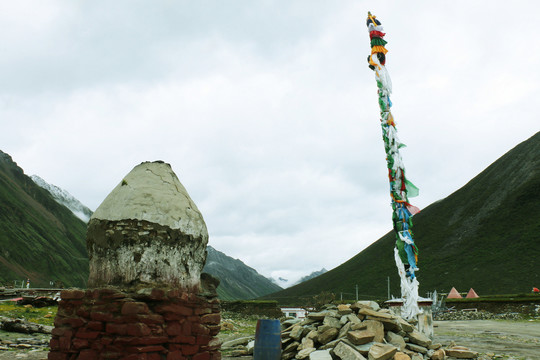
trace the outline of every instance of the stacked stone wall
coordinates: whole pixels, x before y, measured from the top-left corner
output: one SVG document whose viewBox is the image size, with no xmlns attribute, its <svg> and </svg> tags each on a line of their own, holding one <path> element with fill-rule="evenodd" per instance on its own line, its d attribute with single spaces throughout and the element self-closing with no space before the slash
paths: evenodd
<svg viewBox="0 0 540 360">
<path fill-rule="evenodd" d="M 62 291 L 50 345 L 49 360 L 85 360 L 108 359 L 139 360 L 221 360 L 220 343 L 216 336 L 219 332 L 220 313 L 218 297 L 191 293 L 174 289 L 148 288 L 137 291 L 125 291 L 109 288 L 85 290 L 66 290 Z"/>
</svg>

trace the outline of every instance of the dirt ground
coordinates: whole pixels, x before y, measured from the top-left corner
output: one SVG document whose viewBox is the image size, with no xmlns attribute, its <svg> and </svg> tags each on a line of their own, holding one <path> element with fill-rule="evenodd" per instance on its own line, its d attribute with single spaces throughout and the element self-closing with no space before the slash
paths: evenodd
<svg viewBox="0 0 540 360">
<path fill-rule="evenodd" d="M 446 345 L 453 341 L 458 345 L 464 346 L 483 354 L 488 354 L 499 359 L 540 360 L 540 321 L 513 321 L 491 320 L 469 320 L 465 321 L 434 321 L 434 341 Z M 0 351 L 0 360 L 24 359 L 29 360 L 46 360 L 48 351 Z"/>
<path fill-rule="evenodd" d="M 468 320 L 464 321 L 434 321 L 434 341 L 447 346 L 452 340 L 458 345 L 467 347 L 482 354 L 492 354 L 503 356 L 507 359 L 534 360 L 540 359 L 540 321 L 516 321 L 494 320 Z"/>
</svg>

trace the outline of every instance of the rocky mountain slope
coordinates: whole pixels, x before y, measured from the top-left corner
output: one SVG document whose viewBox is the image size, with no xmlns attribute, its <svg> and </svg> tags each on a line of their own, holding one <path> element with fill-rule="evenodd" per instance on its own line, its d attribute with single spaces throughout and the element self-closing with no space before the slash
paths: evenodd
<svg viewBox="0 0 540 360">
<path fill-rule="evenodd" d="M 88 262 L 85 243 L 86 224 L 65 207 L 54 200 L 50 193 L 34 183 L 12 159 L 9 155 L 0 151 L 0 282 L 5 285 L 13 285 L 15 281 L 30 279 L 32 287 L 49 286 L 51 281 L 61 281 L 64 285 L 84 287 L 88 276 Z"/>
<path fill-rule="evenodd" d="M 416 242 L 419 247 L 419 268 L 420 296 L 434 290 L 444 293 L 455 287 L 461 292 L 473 287 L 480 296 L 490 294 L 506 294 L 530 292 L 532 287 L 540 285 L 540 217 L 537 212 L 540 201 L 540 132 L 518 145 L 503 156 L 461 188 L 446 198 L 432 204 L 414 217 L 414 229 Z M 314 279 L 265 297 L 279 300 L 283 303 L 297 302 L 299 298 L 313 296 L 327 290 L 338 295 L 342 292 L 354 295 L 356 286 L 362 298 L 370 297 L 383 299 L 387 297 L 387 278 L 390 278 L 391 294 L 400 297 L 399 280 L 393 257 L 394 232 L 390 232 L 345 263 Z"/>
<path fill-rule="evenodd" d="M 220 299 L 225 300 L 251 299 L 281 290 L 282 288 L 260 274 L 252 268 L 246 265 L 241 261 L 228 256 L 221 252 L 216 250 L 210 246 L 207 247 L 208 254 L 205 267 L 202 272 L 206 272 L 220 279 L 220 284 L 217 290 Z"/>
</svg>

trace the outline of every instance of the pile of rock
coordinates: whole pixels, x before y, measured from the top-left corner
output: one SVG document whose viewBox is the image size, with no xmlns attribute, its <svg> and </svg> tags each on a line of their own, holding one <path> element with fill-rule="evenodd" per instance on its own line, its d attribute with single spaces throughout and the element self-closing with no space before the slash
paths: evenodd
<svg viewBox="0 0 540 360">
<path fill-rule="evenodd" d="M 377 303 L 369 301 L 361 301 L 351 305 L 326 305 L 323 311 L 308 314 L 306 319 L 286 327 L 282 332 L 282 360 L 298 359 L 323 360 L 331 360 L 336 357 L 342 360 L 374 360 L 422 360 L 426 359 L 441 360 L 449 356 L 460 358 L 476 358 L 479 354 L 463 347 L 455 347 L 443 349 L 441 344 L 433 344 L 430 338 L 421 333 L 410 323 L 386 309 L 380 309 Z"/>
<path fill-rule="evenodd" d="M 41 350 L 45 349 L 49 346 L 50 336 L 29 336 L 31 337 L 18 338 L 14 338 L 4 339 L 0 340 L 0 351 L 5 351 L 18 349 L 29 350 L 31 349 L 36 350 Z"/>
<path fill-rule="evenodd" d="M 43 325 L 27 321 L 23 319 L 16 319 L 0 316 L 0 330 L 11 332 L 30 334 L 36 333 L 51 334 L 53 327 L 51 326 Z"/>
<path fill-rule="evenodd" d="M 221 352 L 224 357 L 239 357 L 253 355 L 254 352 L 255 338 L 254 336 L 246 336 L 226 341 L 221 344 Z"/>
</svg>

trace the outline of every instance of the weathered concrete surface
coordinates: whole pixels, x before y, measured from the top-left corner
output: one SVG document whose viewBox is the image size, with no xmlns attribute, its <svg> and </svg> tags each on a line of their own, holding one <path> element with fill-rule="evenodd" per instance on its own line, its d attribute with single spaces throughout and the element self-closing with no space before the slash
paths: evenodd
<svg viewBox="0 0 540 360">
<path fill-rule="evenodd" d="M 142 284 L 177 286 L 184 288 L 192 288 L 198 286 L 202 269 L 206 259 L 206 247 L 208 240 L 208 233 L 202 215 L 168 164 L 161 162 L 145 162 L 135 167 L 106 198 L 96 211 L 89 222 L 87 234 L 87 246 L 90 262 L 89 288 L 111 285 L 132 287 Z"/>
<path fill-rule="evenodd" d="M 181 230 L 183 234 L 191 235 L 195 238 L 208 236 L 206 225 L 200 212 L 184 187 L 181 183 L 169 164 L 158 161 L 154 162 L 144 162 L 137 166 L 129 173 L 122 180 L 105 199 L 90 219 L 110 220 L 109 221 L 130 219 L 143 220 Z"/>
</svg>

